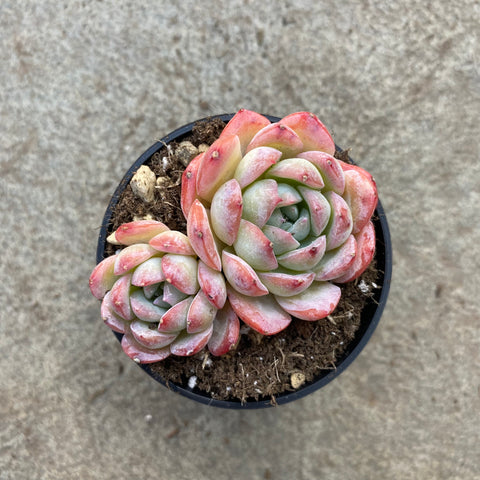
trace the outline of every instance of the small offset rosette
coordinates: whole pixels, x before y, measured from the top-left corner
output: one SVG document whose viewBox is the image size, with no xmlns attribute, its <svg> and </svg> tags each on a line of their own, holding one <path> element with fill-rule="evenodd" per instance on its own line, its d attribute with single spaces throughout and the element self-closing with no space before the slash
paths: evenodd
<svg viewBox="0 0 480 480">
<path fill-rule="evenodd" d="M 328 131 L 316 116 L 308 112 L 294 113 L 274 123 L 256 112 L 240 110 L 228 124 L 217 141 L 205 152 L 194 158 L 183 174 L 181 204 L 187 223 L 187 234 L 193 249 L 209 271 L 223 274 L 226 286 L 221 298 L 226 296 L 233 312 L 250 327 L 264 335 L 272 335 L 287 327 L 293 317 L 314 322 L 331 314 L 339 302 L 341 291 L 335 283 L 349 282 L 362 274 L 373 258 L 375 247 L 375 234 L 371 218 L 378 200 L 375 182 L 367 172 L 359 167 L 347 164 L 334 158 L 335 145 Z"/>
<path fill-rule="evenodd" d="M 102 300 L 101 315 L 106 325 L 116 332 L 123 334 L 122 347 L 126 354 L 138 363 L 151 363 L 165 359 L 170 355 L 187 356 L 194 355 L 207 346 L 213 355 L 224 355 L 236 345 L 239 335 L 239 320 L 226 301 L 226 292 L 223 274 L 210 269 L 198 258 L 186 235 L 169 229 L 163 223 L 154 221 L 138 221 L 122 225 L 107 239 L 112 243 L 126 247 L 116 254 L 105 259 L 96 266 L 90 278 L 90 288 L 94 296 Z"/>
</svg>

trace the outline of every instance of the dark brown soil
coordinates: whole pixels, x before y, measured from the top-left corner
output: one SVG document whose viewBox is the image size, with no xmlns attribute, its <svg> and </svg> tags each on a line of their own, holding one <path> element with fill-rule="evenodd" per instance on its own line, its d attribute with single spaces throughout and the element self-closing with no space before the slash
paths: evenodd
<svg viewBox="0 0 480 480">
<path fill-rule="evenodd" d="M 239 344 L 236 350 L 222 357 L 215 357 L 205 351 L 193 357 L 170 357 L 151 366 L 153 371 L 167 381 L 186 386 L 189 380 L 195 384 L 195 388 L 208 393 L 212 398 L 241 400 L 270 398 L 275 404 L 275 396 L 286 391 L 293 391 L 294 378 L 301 378 L 310 383 L 323 370 L 335 369 L 336 362 L 347 350 L 360 324 L 360 313 L 373 294 L 378 273 L 373 263 L 357 282 L 339 286 L 342 290 L 342 297 L 334 313 L 326 319 L 310 322 L 294 319 L 288 328 L 273 337 L 265 337 L 244 326 Z M 152 156 L 147 164 L 157 175 L 168 177 L 168 183 L 156 190 L 154 203 L 148 205 L 134 196 L 129 185 L 122 194 L 112 217 L 111 232 L 123 223 L 148 215 L 166 224 L 172 229 L 186 232 L 186 223 L 180 207 L 180 181 L 184 167 L 175 156 L 176 143 L 172 143 Z M 185 138 L 197 146 L 203 143 L 211 144 L 218 137 L 225 125 L 220 119 L 195 125 L 192 136 Z M 348 152 L 336 152 L 336 157 L 349 162 Z M 116 247 L 108 245 L 107 254 L 113 254 Z"/>
</svg>

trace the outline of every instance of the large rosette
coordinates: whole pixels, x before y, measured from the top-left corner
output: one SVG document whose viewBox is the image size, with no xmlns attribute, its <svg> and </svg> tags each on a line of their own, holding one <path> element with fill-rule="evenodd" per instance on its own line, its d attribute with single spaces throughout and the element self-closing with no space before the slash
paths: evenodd
<svg viewBox="0 0 480 480">
<path fill-rule="evenodd" d="M 328 131 L 315 115 L 307 112 L 294 113 L 275 123 L 254 112 L 241 109 L 228 124 L 217 141 L 205 152 L 194 159 L 184 172 L 182 180 L 182 208 L 187 221 L 187 233 L 193 248 L 209 272 L 223 272 L 227 284 L 226 294 L 233 311 L 252 328 L 265 335 L 275 334 L 287 327 L 293 317 L 313 321 L 326 317 L 336 308 L 342 292 L 336 284 L 353 280 L 363 272 L 373 257 L 375 245 L 374 229 L 370 220 L 377 203 L 377 191 L 372 177 L 363 169 L 334 159 L 335 145 Z"/>
</svg>

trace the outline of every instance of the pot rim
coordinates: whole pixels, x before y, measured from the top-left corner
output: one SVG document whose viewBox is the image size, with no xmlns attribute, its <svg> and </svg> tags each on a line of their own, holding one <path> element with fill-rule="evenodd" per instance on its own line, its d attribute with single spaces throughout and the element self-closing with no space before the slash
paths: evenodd
<svg viewBox="0 0 480 480">
<path fill-rule="evenodd" d="M 382 286 L 371 305 L 367 306 L 362 313 L 361 324 L 350 344 L 354 347 L 347 350 L 337 364 L 335 369 L 306 384 L 295 391 L 282 393 L 275 396 L 275 405 L 282 405 L 304 397 L 328 384 L 342 373 L 358 356 L 370 339 L 379 322 L 385 307 L 390 288 L 392 272 L 392 248 L 390 234 L 385 212 L 379 199 L 373 219 L 375 227 L 376 239 L 376 252 L 375 256 L 379 270 L 384 272 Z M 218 119 L 227 122 L 236 114 L 221 114 L 203 118 L 187 124 L 173 131 L 151 146 L 132 164 L 123 177 L 111 198 L 104 215 L 98 239 L 96 257 L 97 264 L 104 259 L 104 254 L 108 227 L 112 215 L 121 194 L 127 186 L 136 171 L 140 166 L 149 161 L 152 155 L 171 142 L 180 139 L 190 133 L 194 125 L 200 121 Z M 248 400 L 242 404 L 239 400 L 221 400 L 215 399 L 188 387 L 181 386 L 171 382 L 167 382 L 151 369 L 149 364 L 137 365 L 154 379 L 171 390 L 191 399 L 203 404 L 222 408 L 241 409 L 253 409 L 264 408 L 273 406 L 270 398 L 255 400 Z M 372 310 L 371 320 L 364 320 L 363 315 L 366 310 Z M 279 117 L 268 115 L 263 115 L 273 122 L 280 121 Z M 119 341 L 123 337 L 120 333 L 113 332 Z M 338 152 L 343 150 L 336 145 Z"/>
</svg>

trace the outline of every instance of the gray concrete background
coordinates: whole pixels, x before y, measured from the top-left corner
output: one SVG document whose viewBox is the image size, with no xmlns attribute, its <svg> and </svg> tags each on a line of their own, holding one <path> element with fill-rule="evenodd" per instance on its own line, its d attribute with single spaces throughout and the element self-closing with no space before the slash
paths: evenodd
<svg viewBox="0 0 480 480">
<path fill-rule="evenodd" d="M 0 110 L 1 273 L 0 296 L 0 479 L 116 479 L 129 478 L 188 479 L 480 479 L 480 383 L 479 218 L 480 8 L 476 0 L 375 2 L 371 0 L 334 2 L 319 1 L 257 2 L 248 0 L 155 2 L 139 1 L 2 1 L 0 5 Z M 347 371 L 321 391 L 295 403 L 269 411 L 233 412 L 204 407 L 159 387 L 122 354 L 118 344 L 99 319 L 99 305 L 88 292 L 87 279 L 93 266 L 97 235 L 106 203 L 125 170 L 150 144 L 174 128 L 210 114 L 236 111 L 240 106 L 280 116 L 306 108 L 324 120 L 340 146 L 353 147 L 352 156 L 375 175 L 388 217 L 394 244 L 394 275 L 390 297 L 382 322 L 365 351 Z"/>
</svg>

